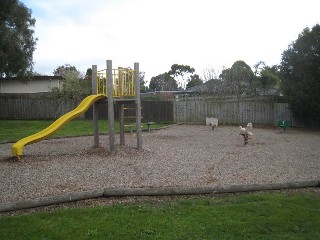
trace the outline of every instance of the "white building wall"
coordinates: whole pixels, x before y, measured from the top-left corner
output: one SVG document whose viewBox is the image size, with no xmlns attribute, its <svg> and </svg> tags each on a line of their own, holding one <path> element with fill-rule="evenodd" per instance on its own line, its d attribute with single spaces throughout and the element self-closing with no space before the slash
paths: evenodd
<svg viewBox="0 0 320 240">
<path fill-rule="evenodd" d="M 59 85 L 59 81 L 61 80 L 49 80 L 33 79 L 31 80 L 22 81 L 20 80 L 1 80 L 0 83 L 0 93 L 33 93 L 46 92 L 50 92 L 52 87 L 58 87 Z"/>
</svg>

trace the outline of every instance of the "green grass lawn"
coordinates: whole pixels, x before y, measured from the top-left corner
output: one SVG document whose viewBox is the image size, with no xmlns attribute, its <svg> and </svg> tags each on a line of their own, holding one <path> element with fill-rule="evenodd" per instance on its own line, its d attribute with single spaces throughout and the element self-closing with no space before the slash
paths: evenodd
<svg viewBox="0 0 320 240">
<path fill-rule="evenodd" d="M 274 192 L 272 193 L 261 193 L 234 195 L 233 194 L 213 197 L 185 197 L 172 200 L 163 200 L 153 203 L 143 203 L 119 204 L 82 208 L 63 208 L 50 212 L 42 212 L 12 216 L 0 216 L 0 239 L 287 239 L 320 239 L 320 193 L 306 193 L 290 192 L 284 193 Z"/>
<path fill-rule="evenodd" d="M 38 120 L 0 120 L 0 142 L 5 141 L 11 141 L 13 142 L 25 137 L 31 135 L 40 131 L 44 129 L 50 125 L 54 121 Z M 64 126 L 54 135 L 51 137 L 58 137 L 75 136 L 93 134 L 93 125 L 92 120 L 73 120 L 68 123 Z M 103 134 L 108 132 L 108 120 L 99 120 L 99 133 Z M 162 127 L 169 124 L 163 123 L 154 123 L 151 128 L 157 128 Z M 115 131 L 119 133 L 119 122 L 115 122 Z M 143 123 L 143 129 L 148 129 L 147 125 Z M 129 131 L 127 128 L 124 130 Z"/>
</svg>

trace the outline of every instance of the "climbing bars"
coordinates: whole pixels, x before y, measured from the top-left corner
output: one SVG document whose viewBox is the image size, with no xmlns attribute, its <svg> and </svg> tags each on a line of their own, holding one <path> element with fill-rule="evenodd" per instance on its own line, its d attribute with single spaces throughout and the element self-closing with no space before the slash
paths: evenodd
<svg viewBox="0 0 320 240">
<path fill-rule="evenodd" d="M 116 69 L 112 69 L 113 91 L 113 97 L 122 97 L 135 96 L 134 79 L 134 70 L 132 70 L 128 68 L 120 68 Z M 104 69 L 97 72 L 96 83 L 97 81 L 96 87 L 97 85 L 97 94 L 103 94 L 107 96 L 108 96 L 107 71 L 107 69 Z"/>
</svg>

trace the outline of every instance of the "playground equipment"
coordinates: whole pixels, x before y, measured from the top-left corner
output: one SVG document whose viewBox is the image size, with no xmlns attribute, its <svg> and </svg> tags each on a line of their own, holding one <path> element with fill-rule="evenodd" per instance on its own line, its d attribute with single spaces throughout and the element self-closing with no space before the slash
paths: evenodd
<svg viewBox="0 0 320 240">
<path fill-rule="evenodd" d="M 289 121 L 281 120 L 277 120 L 277 125 L 278 127 L 283 129 L 283 132 L 285 132 L 287 128 L 291 127 L 290 126 L 290 122 Z"/>
<path fill-rule="evenodd" d="M 251 139 L 252 134 L 253 135 L 251 131 L 253 127 L 252 123 L 248 123 L 246 128 L 242 128 L 244 127 L 240 126 L 240 131 L 239 135 L 242 135 L 244 140 L 244 145 L 248 144 L 248 140 Z"/>
<path fill-rule="evenodd" d="M 52 135 L 56 132 L 64 125 L 73 119 L 79 116 L 85 112 L 92 104 L 94 102 L 106 98 L 106 96 L 101 94 L 96 94 L 98 95 L 91 95 L 87 97 L 81 102 L 77 108 L 65 114 L 59 118 L 45 129 L 37 133 L 22 139 L 15 143 L 11 148 L 13 155 L 15 155 L 19 157 L 22 155 L 22 150 L 25 145 L 35 143 L 47 138 Z"/>
<path fill-rule="evenodd" d="M 212 118 L 214 117 L 210 118 L 206 118 L 206 124 L 207 126 L 211 126 L 213 131 L 214 129 L 214 128 L 218 126 L 218 118 Z"/>
<path fill-rule="evenodd" d="M 141 109 L 140 90 L 139 67 L 139 63 L 134 63 L 134 70 L 121 68 L 116 69 L 112 69 L 112 63 L 111 59 L 106 61 L 107 68 L 97 72 L 97 65 L 92 65 L 92 94 L 84 99 L 78 106 L 78 107 L 62 116 L 45 129 L 37 133 L 20 140 L 11 146 L 12 154 L 20 159 L 24 145 L 26 145 L 35 143 L 45 139 L 57 132 L 60 128 L 73 119 L 84 113 L 92 104 L 93 108 L 93 125 L 94 147 L 99 147 L 98 117 L 97 102 L 107 99 L 108 103 L 109 140 L 110 151 L 115 151 L 114 111 L 114 104 L 120 104 L 120 145 L 125 145 L 124 130 L 124 104 L 135 104 L 136 114 L 136 125 L 137 147 L 138 151 L 142 148 L 141 127 Z"/>
</svg>

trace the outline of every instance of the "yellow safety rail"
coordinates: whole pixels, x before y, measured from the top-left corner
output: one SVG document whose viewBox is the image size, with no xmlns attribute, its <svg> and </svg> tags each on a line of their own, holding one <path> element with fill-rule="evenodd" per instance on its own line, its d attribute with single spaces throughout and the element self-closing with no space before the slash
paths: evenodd
<svg viewBox="0 0 320 240">
<path fill-rule="evenodd" d="M 112 69 L 113 91 L 113 97 L 122 97 L 135 96 L 134 72 L 135 71 L 128 68 L 120 68 L 116 69 Z M 97 74 L 97 94 L 101 94 L 108 95 L 107 71 L 105 68 L 104 70 L 98 71 Z"/>
</svg>

